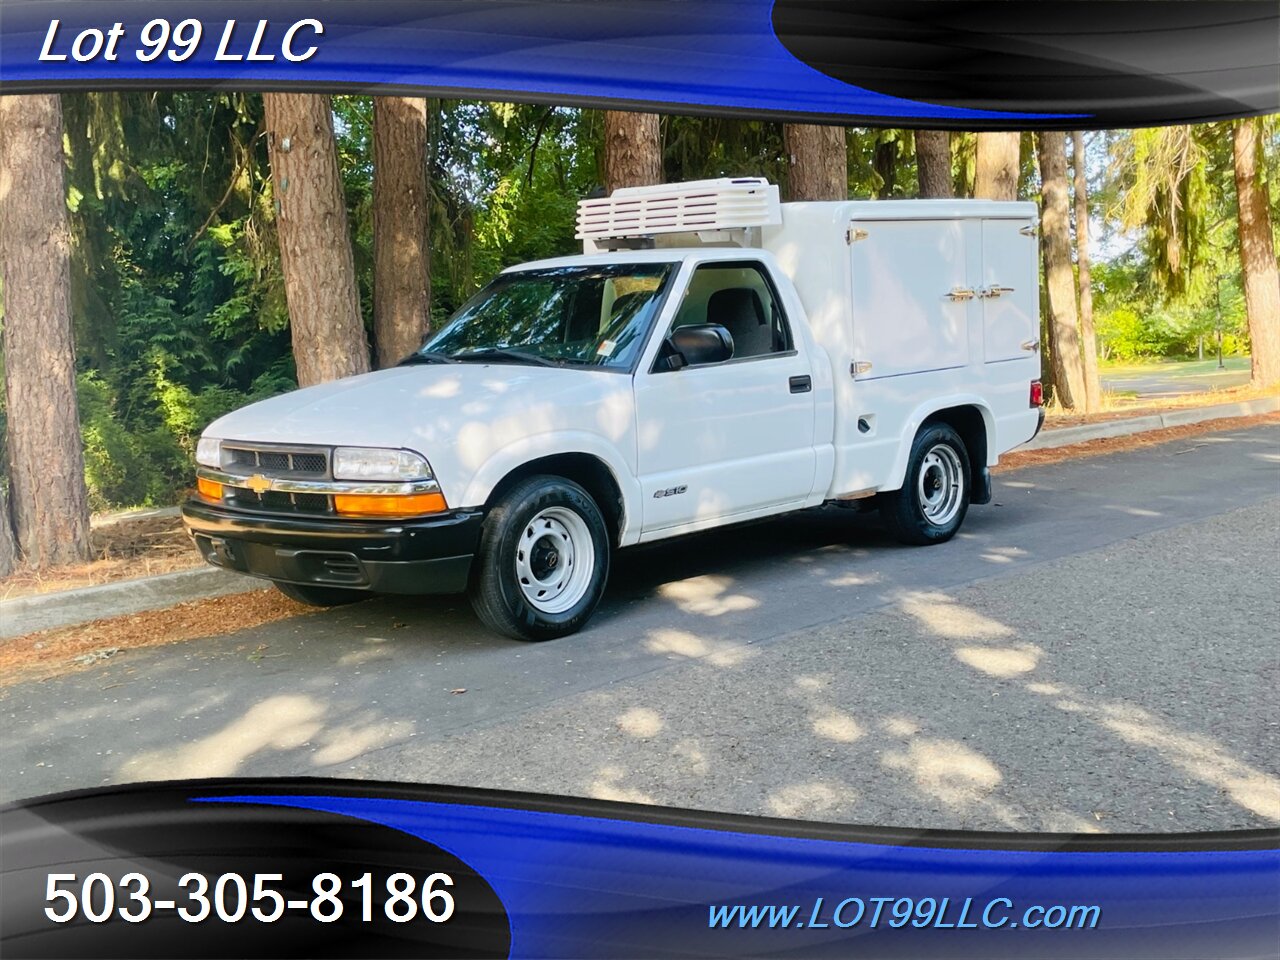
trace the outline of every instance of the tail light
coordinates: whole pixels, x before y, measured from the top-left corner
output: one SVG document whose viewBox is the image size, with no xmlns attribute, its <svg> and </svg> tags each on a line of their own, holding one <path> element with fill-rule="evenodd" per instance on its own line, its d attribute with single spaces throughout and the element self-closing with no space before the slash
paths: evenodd
<svg viewBox="0 0 1280 960">
<path fill-rule="evenodd" d="M 1044 400 L 1044 394 L 1042 382 L 1038 380 L 1030 382 L 1030 394 L 1029 399 L 1031 408 L 1037 408 L 1043 406 Z"/>
</svg>

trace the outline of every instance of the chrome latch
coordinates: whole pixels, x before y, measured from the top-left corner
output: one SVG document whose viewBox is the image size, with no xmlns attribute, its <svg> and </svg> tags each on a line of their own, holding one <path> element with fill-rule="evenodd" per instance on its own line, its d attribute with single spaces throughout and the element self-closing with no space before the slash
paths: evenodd
<svg viewBox="0 0 1280 960">
<path fill-rule="evenodd" d="M 853 361 L 850 365 L 850 371 L 851 377 L 855 377 L 863 375 L 870 372 L 873 366 L 872 362 L 858 361 Z"/>
<path fill-rule="evenodd" d="M 987 299 L 995 299 L 1006 293 L 1011 293 L 1016 292 L 1014 288 L 994 284 L 990 286 L 980 289 L 977 294 L 980 298 Z"/>
<path fill-rule="evenodd" d="M 1021 343 L 1020 346 L 1022 350 L 1033 353 L 1038 352 L 1040 348 L 1040 344 L 1038 340 L 1026 340 Z"/>
<path fill-rule="evenodd" d="M 954 302 L 961 302 L 970 300 L 974 298 L 976 294 L 972 288 L 960 287 L 954 287 L 945 297 Z"/>
</svg>

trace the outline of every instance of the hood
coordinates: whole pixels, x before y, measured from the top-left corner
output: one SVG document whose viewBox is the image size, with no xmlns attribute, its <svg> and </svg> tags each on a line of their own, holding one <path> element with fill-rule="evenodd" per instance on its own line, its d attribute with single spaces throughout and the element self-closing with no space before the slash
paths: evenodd
<svg viewBox="0 0 1280 960">
<path fill-rule="evenodd" d="M 575 367 L 554 368 L 516 364 L 453 363 L 398 367 L 294 391 L 241 408 L 211 423 L 204 436 L 249 442 L 409 448 L 429 460 L 446 494 L 463 484 L 499 449 L 540 434 L 568 431 L 594 433 L 625 450 L 634 428 L 631 377 L 621 373 Z"/>
</svg>

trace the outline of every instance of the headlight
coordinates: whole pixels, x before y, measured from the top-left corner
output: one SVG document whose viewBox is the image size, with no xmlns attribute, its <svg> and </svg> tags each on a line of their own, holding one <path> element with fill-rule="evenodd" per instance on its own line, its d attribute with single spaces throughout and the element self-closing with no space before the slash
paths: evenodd
<svg viewBox="0 0 1280 960">
<path fill-rule="evenodd" d="M 195 459 L 198 464 L 214 468 L 220 468 L 221 464 L 220 440 L 215 438 L 201 437 L 197 445 Z"/>
<path fill-rule="evenodd" d="M 338 447 L 334 449 L 332 465 L 334 479 L 343 480 L 374 481 L 408 481 L 434 479 L 428 461 L 413 451 L 373 448 Z"/>
</svg>

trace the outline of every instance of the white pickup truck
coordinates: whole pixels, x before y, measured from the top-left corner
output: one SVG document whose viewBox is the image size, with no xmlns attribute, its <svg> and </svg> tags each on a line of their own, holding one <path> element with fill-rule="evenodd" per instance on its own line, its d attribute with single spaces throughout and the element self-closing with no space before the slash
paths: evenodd
<svg viewBox="0 0 1280 960">
<path fill-rule="evenodd" d="M 908 544 L 934 544 L 953 537 L 971 503 L 988 503 L 997 456 L 1035 436 L 1041 425 L 1036 210 L 1034 204 L 957 200 L 779 203 L 777 188 L 760 179 L 727 179 L 621 190 L 581 204 L 577 223 L 585 254 L 512 267 L 497 276 L 399 366 L 278 396 L 235 411 L 211 424 L 198 443 L 197 491 L 182 509 L 190 535 L 210 563 L 274 581 L 288 596 L 313 605 L 336 605 L 377 593 L 468 592 L 480 620 L 505 635 L 534 641 L 570 634 L 587 623 L 602 596 L 614 549 L 832 503 L 878 508 L 892 534 Z"/>
</svg>

